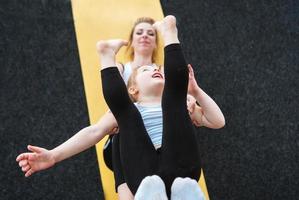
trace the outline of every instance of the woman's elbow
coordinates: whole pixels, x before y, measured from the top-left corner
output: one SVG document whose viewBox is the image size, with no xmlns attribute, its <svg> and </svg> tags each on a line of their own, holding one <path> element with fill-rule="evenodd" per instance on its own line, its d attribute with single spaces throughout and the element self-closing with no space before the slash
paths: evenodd
<svg viewBox="0 0 299 200">
<path fill-rule="evenodd" d="M 99 126 L 96 124 L 89 127 L 89 134 L 92 135 L 90 136 L 94 138 L 94 140 L 100 141 L 105 135 L 103 130 L 101 126 Z"/>
</svg>

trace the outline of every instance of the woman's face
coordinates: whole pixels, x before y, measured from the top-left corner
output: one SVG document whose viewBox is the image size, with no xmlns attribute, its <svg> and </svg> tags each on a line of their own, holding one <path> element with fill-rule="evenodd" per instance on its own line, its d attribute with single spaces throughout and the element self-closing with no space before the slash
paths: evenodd
<svg viewBox="0 0 299 200">
<path fill-rule="evenodd" d="M 144 53 L 142 54 L 147 53 L 152 54 L 157 45 L 156 44 L 156 33 L 154 28 L 153 28 L 151 24 L 147 23 L 139 23 L 135 28 L 133 34 L 132 42 L 132 46 L 135 52 Z"/>
</svg>

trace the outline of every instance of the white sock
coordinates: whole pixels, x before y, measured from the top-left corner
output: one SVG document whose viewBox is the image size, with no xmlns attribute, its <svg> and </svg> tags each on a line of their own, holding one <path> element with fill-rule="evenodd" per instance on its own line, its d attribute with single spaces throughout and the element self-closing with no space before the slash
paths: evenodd
<svg viewBox="0 0 299 200">
<path fill-rule="evenodd" d="M 134 200 L 168 200 L 164 183 L 160 177 L 156 175 L 152 175 L 154 176 L 148 176 L 144 178 L 139 186 L 134 198 Z"/>
<path fill-rule="evenodd" d="M 205 198 L 203 193 L 197 182 L 195 180 L 188 178 L 182 178 L 178 177 L 180 178 L 176 178 L 173 183 L 171 189 L 171 200 L 205 200 Z"/>
</svg>

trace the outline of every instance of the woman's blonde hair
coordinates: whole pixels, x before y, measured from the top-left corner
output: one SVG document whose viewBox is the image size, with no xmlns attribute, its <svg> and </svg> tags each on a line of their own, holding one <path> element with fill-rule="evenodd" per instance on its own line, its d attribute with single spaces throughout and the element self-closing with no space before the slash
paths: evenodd
<svg viewBox="0 0 299 200">
<path fill-rule="evenodd" d="M 136 26 L 141 23 L 147 23 L 153 25 L 155 22 L 155 20 L 149 17 L 139 17 L 135 22 L 131 30 L 128 41 L 128 45 L 126 51 L 126 52 L 128 55 L 130 60 L 133 60 L 134 58 L 134 50 L 132 46 L 132 43 L 134 31 Z M 157 48 L 155 48 L 152 55 L 152 63 L 156 63 L 157 61 L 157 52 L 158 48 Z M 159 43 L 158 35 L 156 30 L 155 29 L 156 39 L 156 46 L 158 47 Z"/>
</svg>

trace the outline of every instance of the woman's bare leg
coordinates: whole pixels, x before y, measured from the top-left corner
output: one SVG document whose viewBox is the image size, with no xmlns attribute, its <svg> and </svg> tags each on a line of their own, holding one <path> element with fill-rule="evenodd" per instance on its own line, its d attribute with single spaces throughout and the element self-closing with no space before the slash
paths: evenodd
<svg viewBox="0 0 299 200">
<path fill-rule="evenodd" d="M 134 200 L 134 197 L 132 193 L 128 187 L 126 183 L 122 183 L 124 184 L 119 185 L 117 189 L 118 193 L 119 200 Z"/>
</svg>

